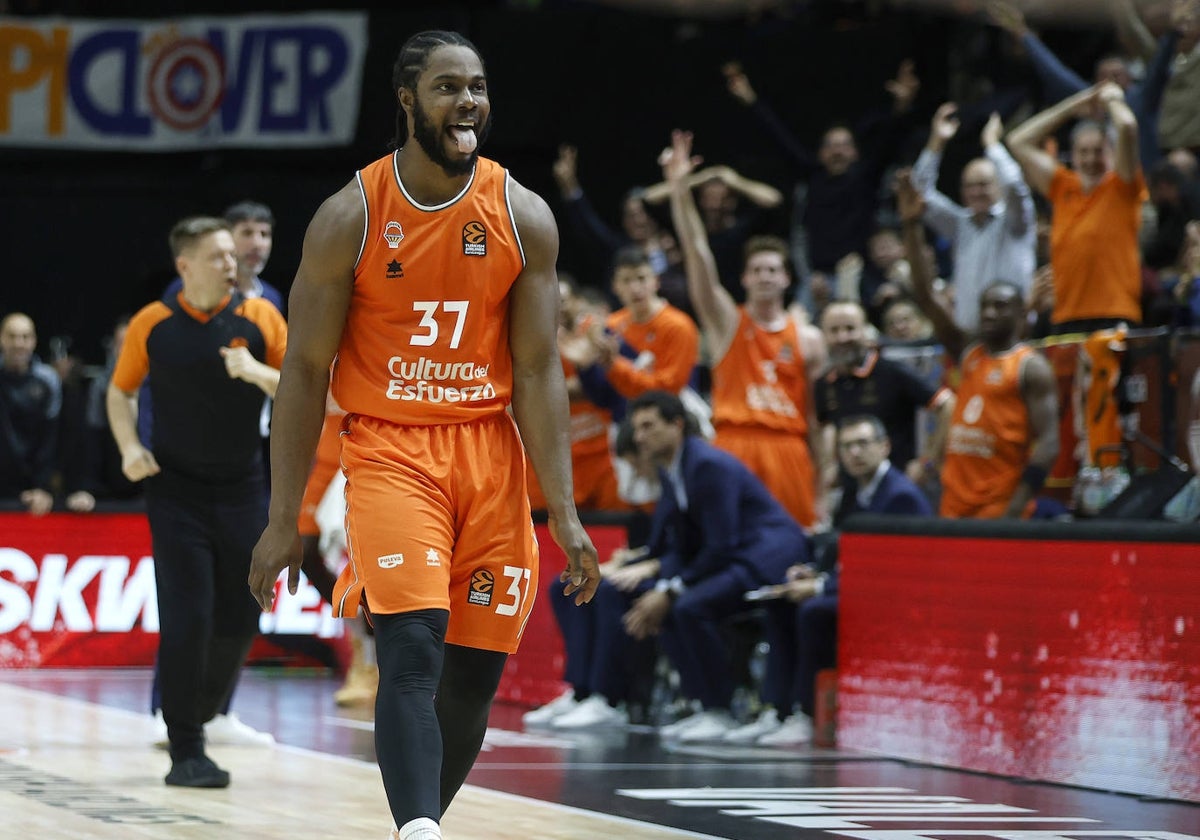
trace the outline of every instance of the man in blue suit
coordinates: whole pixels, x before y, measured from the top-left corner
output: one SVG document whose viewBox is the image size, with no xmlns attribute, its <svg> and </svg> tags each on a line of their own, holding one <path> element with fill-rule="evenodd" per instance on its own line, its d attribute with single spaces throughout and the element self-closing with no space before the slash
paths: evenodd
<svg viewBox="0 0 1200 840">
<path fill-rule="evenodd" d="M 648 556 L 658 558 L 657 573 L 640 587 L 641 592 L 624 616 L 624 629 L 636 639 L 659 634 L 663 649 L 679 673 L 683 696 L 699 702 L 703 710 L 664 729 L 664 735 L 690 741 L 718 739 L 736 726 L 730 711 L 735 680 L 719 629 L 719 621 L 746 610 L 745 592 L 784 581 L 788 567 L 808 561 L 808 541 L 802 529 L 740 460 L 688 432 L 687 417 L 678 396 L 651 390 L 630 401 L 628 414 L 639 451 L 658 465 L 662 492 L 654 513 L 648 547 Z"/>
<path fill-rule="evenodd" d="M 773 592 L 782 598 L 769 605 L 768 634 L 772 644 L 767 663 L 779 659 L 779 668 L 790 668 L 793 677 L 785 703 L 765 712 L 758 721 L 727 734 L 727 741 L 773 746 L 788 746 L 810 742 L 813 734 L 812 720 L 815 709 L 815 679 L 819 670 L 834 667 L 836 660 L 838 581 L 836 567 L 819 575 L 812 567 L 796 566 L 787 571 L 788 583 Z M 836 524 L 854 512 L 896 515 L 933 516 L 933 509 L 921 490 L 888 460 L 890 445 L 885 426 L 877 416 L 863 414 L 846 418 L 838 425 L 837 448 L 841 468 L 851 478 L 843 487 L 843 497 L 834 519 Z M 790 711 L 793 702 L 798 709 L 781 721 L 775 710 Z M 836 541 L 826 541 L 830 551 L 836 553 Z"/>
<path fill-rule="evenodd" d="M 843 485 L 842 498 L 834 517 L 835 523 L 839 523 L 846 517 L 857 512 L 931 516 L 933 512 L 930 503 L 921 490 L 889 461 L 890 443 L 885 426 L 875 415 L 862 414 L 846 418 L 838 425 L 837 436 L 838 457 L 845 473 L 851 480 Z"/>
</svg>

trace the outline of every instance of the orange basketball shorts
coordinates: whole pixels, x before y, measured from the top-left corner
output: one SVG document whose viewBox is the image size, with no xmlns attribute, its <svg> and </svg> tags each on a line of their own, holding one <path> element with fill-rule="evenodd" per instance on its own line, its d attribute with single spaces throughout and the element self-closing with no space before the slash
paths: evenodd
<svg viewBox="0 0 1200 840">
<path fill-rule="evenodd" d="M 341 447 L 340 434 L 343 415 L 326 415 L 302 500 L 300 514 L 298 520 L 298 531 L 303 536 L 319 536 L 320 531 L 315 519 L 315 513 L 329 485 L 340 466 L 340 453 Z"/>
<path fill-rule="evenodd" d="M 776 499 L 799 524 L 806 527 L 813 526 L 815 519 L 816 475 L 808 445 L 804 437 L 795 433 L 723 424 L 717 427 L 714 445 L 735 456 L 757 476 Z"/>
<path fill-rule="evenodd" d="M 526 487 L 524 451 L 513 420 L 505 413 L 467 423 L 407 427 L 360 415 L 349 415 L 343 426 L 342 459 L 347 479 L 347 532 L 350 562 L 343 570 L 334 591 L 334 614 L 350 618 L 362 600 L 373 614 L 393 614 L 431 608 L 449 610 L 447 643 L 509 653 L 515 652 L 538 590 L 538 548 L 532 525 Z"/>
</svg>

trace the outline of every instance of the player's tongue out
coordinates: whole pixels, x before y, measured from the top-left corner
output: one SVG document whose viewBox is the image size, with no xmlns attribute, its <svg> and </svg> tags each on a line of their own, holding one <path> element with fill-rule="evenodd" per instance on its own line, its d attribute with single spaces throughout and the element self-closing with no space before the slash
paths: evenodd
<svg viewBox="0 0 1200 840">
<path fill-rule="evenodd" d="M 470 128 L 458 126 L 451 126 L 450 131 L 451 136 L 455 139 L 458 149 L 461 153 L 468 154 L 474 151 L 477 145 L 477 138 L 475 132 Z"/>
</svg>

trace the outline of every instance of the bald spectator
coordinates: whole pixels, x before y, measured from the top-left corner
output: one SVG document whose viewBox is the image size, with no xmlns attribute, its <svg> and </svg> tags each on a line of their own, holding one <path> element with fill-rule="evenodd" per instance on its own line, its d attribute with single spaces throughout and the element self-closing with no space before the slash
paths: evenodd
<svg viewBox="0 0 1200 840">
<path fill-rule="evenodd" d="M 914 168 L 912 177 L 926 199 L 925 225 L 950 242 L 954 263 L 952 278 L 955 294 L 954 320 L 967 331 L 978 327 L 979 296 L 983 288 L 998 280 L 1010 281 L 1028 295 L 1035 266 L 1036 214 L 1032 196 L 1018 165 L 1000 141 L 1003 127 L 999 115 L 992 114 L 980 137 L 985 156 L 968 162 L 961 175 L 961 205 L 936 189 L 943 151 L 958 132 L 960 124 L 955 103 L 946 103 L 938 109 L 932 121 L 929 140 Z"/>
<path fill-rule="evenodd" d="M 1051 254 L 1055 298 L 1051 330 L 1058 334 L 1096 331 L 1124 322 L 1135 324 L 1142 320 L 1138 233 L 1141 225 L 1141 204 L 1148 193 L 1138 157 L 1137 123 L 1118 84 L 1106 83 L 1085 90 L 1029 119 L 1010 134 L 1007 142 L 1031 185 L 1052 203 Z M 1101 108 L 1111 120 L 1113 137 L 1104 125 L 1085 119 L 1075 125 L 1071 135 L 1071 169 L 1060 164 L 1043 146 L 1043 141 L 1073 118 L 1086 117 Z"/>
<path fill-rule="evenodd" d="M 830 368 L 815 385 L 816 415 L 822 426 L 823 465 L 835 465 L 836 426 L 847 417 L 868 414 L 879 417 L 890 435 L 892 462 L 911 476 L 921 476 L 924 470 L 918 460 L 916 432 L 918 410 L 923 408 L 935 413 L 936 431 L 926 443 L 925 452 L 931 452 L 944 433 L 954 406 L 954 397 L 948 389 L 933 387 L 907 366 L 883 357 L 867 340 L 865 312 L 859 303 L 838 301 L 829 305 L 822 314 L 820 325 L 828 350 Z M 837 470 L 827 468 L 824 480 L 828 488 L 837 481 Z"/>
<path fill-rule="evenodd" d="M 17 501 L 33 515 L 43 515 L 53 508 L 51 481 L 56 462 L 57 431 L 62 400 L 61 385 L 57 372 L 35 356 L 37 337 L 33 319 L 22 313 L 10 313 L 0 323 L 0 500 Z"/>
</svg>

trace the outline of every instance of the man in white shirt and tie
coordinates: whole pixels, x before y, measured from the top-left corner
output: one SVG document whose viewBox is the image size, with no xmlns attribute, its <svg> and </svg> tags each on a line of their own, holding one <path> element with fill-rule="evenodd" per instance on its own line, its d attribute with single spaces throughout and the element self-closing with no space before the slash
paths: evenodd
<svg viewBox="0 0 1200 840">
<path fill-rule="evenodd" d="M 1036 213 L 1030 190 L 1017 163 L 1000 140 L 1003 128 L 999 115 L 993 114 L 980 134 L 985 156 L 968 162 L 961 176 L 962 206 L 938 191 L 936 187 L 943 150 L 959 129 L 956 104 L 946 102 L 937 111 L 932 121 L 929 140 L 913 168 L 912 179 L 926 200 L 925 224 L 952 243 L 954 266 L 952 277 L 955 295 L 954 320 L 966 331 L 974 331 L 978 325 L 980 292 L 998 280 L 1013 282 L 1028 296 L 1036 263 Z"/>
</svg>

